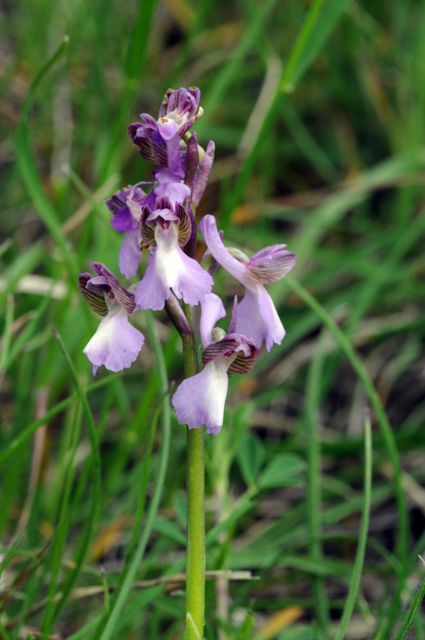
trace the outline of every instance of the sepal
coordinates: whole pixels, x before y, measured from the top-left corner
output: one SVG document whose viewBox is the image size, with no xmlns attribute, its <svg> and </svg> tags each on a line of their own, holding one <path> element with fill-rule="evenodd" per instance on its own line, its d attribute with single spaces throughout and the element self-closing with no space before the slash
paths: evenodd
<svg viewBox="0 0 425 640">
<path fill-rule="evenodd" d="M 107 316 L 108 309 L 102 289 L 99 288 L 97 292 L 95 289 L 89 290 L 87 288 L 87 284 L 93 276 L 89 273 L 84 273 L 79 276 L 78 285 L 79 289 L 87 303 L 94 312 L 103 317 Z"/>
<path fill-rule="evenodd" d="M 274 245 L 264 248 L 252 257 L 248 262 L 246 274 L 249 281 L 255 284 L 268 284 L 277 282 L 283 278 L 295 265 L 297 260 L 295 255 L 286 249 L 286 245 Z"/>
<path fill-rule="evenodd" d="M 202 361 L 204 365 L 222 356 L 229 358 L 236 355 L 232 362 L 228 368 L 229 373 L 245 374 L 250 372 L 258 359 L 259 351 L 253 342 L 244 336 L 237 334 L 229 334 L 222 339 L 209 345 L 204 351 L 202 357 Z"/>
<path fill-rule="evenodd" d="M 104 287 L 104 291 L 113 302 L 116 299 L 129 315 L 134 311 L 136 306 L 134 294 L 125 289 L 118 281 L 114 274 L 104 265 L 101 263 L 95 262 L 91 262 L 90 265 L 94 271 L 98 274 L 99 278 L 91 278 L 87 285 L 90 289 L 93 285 L 97 287 L 100 286 Z"/>
</svg>

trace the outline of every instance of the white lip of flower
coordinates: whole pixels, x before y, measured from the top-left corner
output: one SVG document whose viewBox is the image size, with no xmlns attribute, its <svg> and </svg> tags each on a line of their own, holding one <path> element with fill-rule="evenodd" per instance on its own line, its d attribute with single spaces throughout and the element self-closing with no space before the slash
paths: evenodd
<svg viewBox="0 0 425 640">
<path fill-rule="evenodd" d="M 156 254 L 157 274 L 166 287 L 172 288 L 176 278 L 176 274 L 180 272 L 183 266 L 181 260 L 178 241 L 179 230 L 177 222 L 170 221 L 168 228 L 163 229 L 160 224 L 156 224 L 154 232 L 156 244 Z"/>
<path fill-rule="evenodd" d="M 172 203 L 172 201 L 190 190 L 186 185 L 171 185 L 170 198 L 164 195 L 156 201 L 154 211 L 146 206 L 142 215 L 140 228 L 143 241 L 154 248 L 149 256 L 147 269 L 135 292 L 136 303 L 142 310 L 146 309 L 161 310 L 169 297 L 171 288 L 178 299 L 182 297 L 185 303 L 194 306 L 203 300 L 206 294 L 210 293 L 213 282 L 212 277 L 202 269 L 198 262 L 184 253 L 182 249 L 190 238 L 192 227 L 191 219 L 187 211 L 179 201 Z"/>
<path fill-rule="evenodd" d="M 228 358 L 222 356 L 212 361 L 206 365 L 205 369 L 211 372 L 210 379 L 209 392 L 205 397 L 205 402 L 204 409 L 205 413 L 209 415 L 212 423 L 218 426 L 222 423 L 225 403 L 228 389 L 228 369 L 231 363 L 236 358 L 236 354 Z"/>
</svg>

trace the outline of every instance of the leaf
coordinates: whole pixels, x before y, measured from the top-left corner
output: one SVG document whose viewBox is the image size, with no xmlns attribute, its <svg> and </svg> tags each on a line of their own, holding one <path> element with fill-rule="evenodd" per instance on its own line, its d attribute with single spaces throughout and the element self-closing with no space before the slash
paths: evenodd
<svg viewBox="0 0 425 640">
<path fill-rule="evenodd" d="M 262 443 L 259 438 L 253 435 L 247 435 L 238 450 L 236 455 L 242 475 L 247 486 L 251 486 L 256 481 L 264 459 L 264 448 Z"/>
<path fill-rule="evenodd" d="M 347 6 L 350 0 L 331 0 L 325 4 L 321 0 L 317 0 L 313 4 L 308 14 L 302 30 L 292 50 L 282 77 L 281 89 L 285 91 L 293 91 L 298 82 L 314 60 L 317 55 L 324 46 L 330 35 L 336 26 Z"/>
<path fill-rule="evenodd" d="M 187 524 L 187 500 L 185 496 L 177 494 L 174 499 L 173 504 L 174 502 L 174 507 L 176 511 L 177 519 L 179 523 L 183 530 L 186 530 Z"/>
<path fill-rule="evenodd" d="M 186 539 L 185 535 L 181 532 L 180 528 L 173 522 L 165 519 L 159 516 L 157 516 L 154 521 L 153 528 L 156 532 L 184 546 L 186 545 Z"/>
<path fill-rule="evenodd" d="M 250 636 L 254 626 L 254 617 L 250 611 L 247 611 L 245 618 L 238 630 L 234 640 L 248 640 Z"/>
<path fill-rule="evenodd" d="M 50 69 L 59 61 L 66 51 L 70 39 L 66 35 L 60 45 L 43 67 L 33 82 L 24 101 L 16 134 L 16 141 L 17 163 L 23 180 L 33 204 L 60 250 L 71 277 L 76 280 L 79 274 L 76 260 L 62 232 L 57 212 L 46 195 L 42 187 L 42 182 L 30 142 L 29 118 L 37 90 L 42 81 Z"/>
<path fill-rule="evenodd" d="M 351 577 L 349 591 L 347 596 L 338 630 L 335 636 L 335 640 L 342 640 L 346 637 L 346 633 L 349 625 L 356 601 L 361 578 L 367 541 L 368 528 L 372 495 L 372 437 L 370 420 L 368 417 L 365 422 L 365 460 L 364 483 L 364 504 L 359 541 Z"/>
<path fill-rule="evenodd" d="M 294 485 L 300 483 L 300 477 L 295 477 L 305 469 L 305 462 L 297 455 L 289 453 L 282 453 L 282 454 L 275 456 L 263 473 L 260 478 L 260 487 L 263 489 Z"/>
<path fill-rule="evenodd" d="M 412 603 L 402 624 L 394 640 L 402 640 L 405 638 L 409 628 L 413 621 L 414 617 L 420 606 L 425 595 L 425 579 L 421 585 Z"/>
<path fill-rule="evenodd" d="M 184 636 L 184 640 L 202 640 L 200 635 L 196 627 L 192 617 L 190 613 L 187 613 L 186 618 L 186 628 Z"/>
</svg>

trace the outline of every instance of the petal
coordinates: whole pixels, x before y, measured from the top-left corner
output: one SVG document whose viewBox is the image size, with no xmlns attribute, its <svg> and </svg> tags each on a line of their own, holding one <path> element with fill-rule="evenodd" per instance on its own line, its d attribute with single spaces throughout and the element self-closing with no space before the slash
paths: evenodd
<svg viewBox="0 0 425 640">
<path fill-rule="evenodd" d="M 94 271 L 99 275 L 91 279 L 87 284 L 87 289 L 92 290 L 92 285 L 94 285 L 94 292 L 99 287 L 109 296 L 104 298 L 109 309 L 113 305 L 115 300 L 124 308 L 129 315 L 135 310 L 134 294 L 123 287 L 112 272 L 103 264 L 99 262 L 91 262 L 90 265 Z"/>
<path fill-rule="evenodd" d="M 170 98 L 177 92 L 171 88 L 167 90 L 165 94 L 159 110 L 158 118 L 164 117 L 167 115 L 168 111 L 168 106 Z"/>
<path fill-rule="evenodd" d="M 113 218 L 110 222 L 111 226 L 121 233 L 126 232 L 130 230 L 134 227 L 133 222 L 134 220 L 132 215 L 128 206 L 123 207 L 115 213 Z"/>
<path fill-rule="evenodd" d="M 204 350 L 202 357 L 202 361 L 205 365 L 214 360 L 219 359 L 225 363 L 229 373 L 245 374 L 250 372 L 258 359 L 259 350 L 251 339 L 246 338 L 244 335 L 234 333 L 227 335 L 222 339 L 212 343 Z"/>
<path fill-rule="evenodd" d="M 266 347 L 269 352 L 275 342 L 280 345 L 285 335 L 285 330 L 278 315 L 274 304 L 267 290 L 262 286 L 259 287 L 258 303 L 261 315 L 268 328 L 266 339 Z"/>
<path fill-rule="evenodd" d="M 182 180 L 185 176 L 185 169 L 181 159 L 180 150 L 180 139 L 178 135 L 166 141 L 167 147 L 167 161 L 168 167 L 171 173 Z"/>
<path fill-rule="evenodd" d="M 205 366 L 208 363 L 219 358 L 226 358 L 228 368 L 235 358 L 236 353 L 241 346 L 241 342 L 239 338 L 239 334 L 232 334 L 231 338 L 226 335 L 221 339 L 211 343 L 206 347 L 202 355 L 202 361 Z"/>
<path fill-rule="evenodd" d="M 103 365 L 110 371 L 117 372 L 129 367 L 136 360 L 144 342 L 144 336 L 136 329 L 132 326 L 128 320 L 128 315 L 123 308 L 118 307 L 118 311 L 111 312 L 101 321 L 95 334 L 91 339 L 83 351 L 95 368 Z"/>
<path fill-rule="evenodd" d="M 252 257 L 249 261 L 247 267 L 247 277 L 251 282 L 265 284 L 276 282 L 282 279 L 295 265 L 297 260 L 295 255 L 285 249 L 286 245 L 273 245 L 263 249 Z"/>
<path fill-rule="evenodd" d="M 189 305 L 194 306 L 203 301 L 206 295 L 210 293 L 214 282 L 210 274 L 203 270 L 199 263 L 185 254 L 179 247 L 179 251 L 181 263 L 181 269 L 176 274 L 175 282 L 172 286 L 173 291 L 178 298 L 183 298 L 184 302 Z"/>
<path fill-rule="evenodd" d="M 115 216 L 119 210 L 126 206 L 126 200 L 128 193 L 128 191 L 119 190 L 107 199 L 106 198 L 105 203 L 109 210 Z"/>
<path fill-rule="evenodd" d="M 149 128 L 153 130 L 157 130 L 157 122 L 151 115 L 146 113 L 141 113 L 140 116 L 144 122 L 145 125 Z"/>
<path fill-rule="evenodd" d="M 212 277 L 202 269 L 196 261 L 184 254 L 178 243 L 178 228 L 176 223 L 171 223 L 169 230 L 162 230 L 158 224 L 155 228 L 156 249 L 143 279 L 136 291 L 136 303 L 143 309 L 159 310 L 163 308 L 166 300 L 169 296 L 169 290 L 171 287 L 178 298 L 183 298 L 184 302 L 193 306 L 204 299 L 205 295 L 210 293 L 213 283 Z"/>
<path fill-rule="evenodd" d="M 162 169 L 160 170 L 155 170 L 153 173 L 154 178 L 158 183 L 159 184 L 163 184 L 171 182 L 176 182 L 180 184 L 180 180 L 176 179 L 176 178 L 171 172 L 167 170 Z"/>
<path fill-rule="evenodd" d="M 229 334 L 228 337 L 237 337 L 240 341 L 240 346 L 236 354 L 236 358 L 229 366 L 228 371 L 229 373 L 244 374 L 249 373 L 254 366 L 259 356 L 259 349 L 251 340 L 240 334 Z"/>
<path fill-rule="evenodd" d="M 197 141 L 196 134 L 197 133 L 193 132 L 187 143 L 186 152 L 186 161 L 185 184 L 192 188 L 199 165 L 199 151 Z M 193 195 L 192 198 L 193 201 Z"/>
<path fill-rule="evenodd" d="M 282 324 L 271 299 L 265 288 L 261 284 L 254 287 L 251 284 L 251 288 L 246 290 L 244 297 L 238 306 L 238 314 L 236 328 L 237 332 L 252 339 L 256 346 L 260 348 L 265 339 L 267 350 L 269 351 L 274 343 L 280 344 L 285 334 Z"/>
<path fill-rule="evenodd" d="M 213 342 L 212 335 L 212 330 L 219 319 L 225 317 L 226 313 L 224 306 L 220 298 L 215 293 L 210 293 L 205 296 L 204 300 L 201 304 L 200 335 L 202 344 L 204 349 Z"/>
<path fill-rule="evenodd" d="M 198 263 L 183 252 L 178 243 L 178 227 L 176 223 L 171 223 L 169 230 L 163 230 L 157 225 L 155 229 L 156 248 L 155 257 L 155 269 L 158 277 L 166 289 L 172 288 L 176 296 L 183 299 L 185 303 L 194 306 L 203 300 L 206 294 L 210 293 L 213 283 L 213 279 Z"/>
<path fill-rule="evenodd" d="M 219 359 L 206 365 L 203 371 L 190 378 L 185 379 L 178 388 L 172 399 L 172 404 L 175 409 L 177 419 L 181 425 L 187 424 L 189 428 L 200 428 L 205 424 L 207 428 L 207 433 L 215 435 L 219 432 L 223 424 L 224 409 L 228 386 L 228 379 L 226 365 Z"/>
<path fill-rule="evenodd" d="M 178 131 L 178 134 L 180 138 L 184 136 L 189 130 L 193 125 L 196 119 L 194 115 L 186 121 L 181 124 Z"/>
<path fill-rule="evenodd" d="M 228 330 L 228 334 L 231 334 L 236 332 L 237 321 L 238 309 L 238 299 L 236 294 L 234 297 L 231 319 Z"/>
<path fill-rule="evenodd" d="M 142 254 L 140 247 L 141 239 L 139 229 L 127 231 L 120 251 L 119 260 L 119 264 L 120 272 L 127 278 L 133 277 L 137 274 L 138 266 L 140 262 Z"/>
<path fill-rule="evenodd" d="M 236 329 L 237 332 L 251 338 L 258 348 L 260 348 L 268 333 L 268 328 L 261 315 L 258 305 L 257 296 L 252 291 L 247 289 L 244 297 L 238 306 L 238 315 Z"/>
<path fill-rule="evenodd" d="M 78 286 L 85 300 L 93 311 L 102 316 L 106 316 L 108 312 L 108 307 L 106 303 L 103 290 L 94 288 L 91 290 L 87 289 L 87 285 L 92 278 L 92 274 L 85 272 L 79 276 Z"/>
<path fill-rule="evenodd" d="M 164 286 L 164 285 L 157 273 L 156 268 L 156 249 L 155 252 L 151 252 L 149 257 L 152 257 L 148 264 L 147 269 L 142 280 L 139 284 L 135 292 L 135 302 L 141 310 L 151 309 L 155 311 L 164 309 L 165 301 L 169 296 L 169 287 Z"/>
<path fill-rule="evenodd" d="M 157 165 L 157 160 L 153 152 L 151 143 L 147 136 L 145 127 L 147 126 L 140 123 L 133 123 L 128 126 L 127 132 L 129 137 L 132 142 L 139 150 L 139 152 L 146 161 Z"/>
<path fill-rule="evenodd" d="M 239 262 L 236 258 L 232 257 L 226 249 L 218 232 L 215 218 L 211 215 L 206 215 L 201 221 L 199 226 L 209 250 L 213 256 L 221 266 L 237 280 L 246 286 L 246 266 Z"/>
<path fill-rule="evenodd" d="M 195 112 L 199 105 L 201 94 L 201 92 L 199 88 L 194 86 L 190 86 L 187 93 L 191 94 L 194 100 L 194 108 L 193 106 L 194 112 Z"/>
<path fill-rule="evenodd" d="M 195 207 L 197 207 L 201 199 L 206 188 L 210 172 L 213 164 L 215 151 L 215 145 L 213 141 L 210 141 L 207 146 L 204 157 L 200 165 L 198 173 L 194 183 L 191 200 Z"/>
<path fill-rule="evenodd" d="M 158 118 L 157 124 L 159 132 L 163 140 L 168 141 L 172 139 L 176 135 L 178 128 L 177 124 L 173 119 L 165 117 Z"/>
<path fill-rule="evenodd" d="M 189 197 L 190 193 L 190 189 L 187 185 L 183 184 L 178 181 L 172 181 L 161 184 L 156 187 L 154 191 L 157 198 L 167 197 L 169 200 L 173 208 L 174 208 L 177 203 L 183 203 L 185 199 Z"/>
</svg>

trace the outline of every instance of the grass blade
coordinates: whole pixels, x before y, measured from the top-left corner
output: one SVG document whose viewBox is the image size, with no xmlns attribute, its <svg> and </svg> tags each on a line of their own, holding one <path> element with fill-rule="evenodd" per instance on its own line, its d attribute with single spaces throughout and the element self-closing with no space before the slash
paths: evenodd
<svg viewBox="0 0 425 640">
<path fill-rule="evenodd" d="M 325 354 L 323 349 L 326 332 L 323 330 L 308 373 L 306 410 L 308 446 L 307 499 L 309 526 L 311 538 L 316 541 L 311 544 L 310 551 L 312 560 L 319 563 L 323 559 L 322 546 L 320 542 L 321 530 L 321 451 L 318 430 L 319 425 L 318 412 Z M 320 576 L 312 576 L 316 616 L 322 630 L 327 633 L 329 619 L 328 604 L 323 582 Z"/>
<path fill-rule="evenodd" d="M 280 107 L 282 99 L 282 91 L 293 91 L 298 81 L 324 45 L 332 30 L 336 25 L 347 5 L 347 0 L 331 0 L 326 8 L 322 11 L 324 0 L 315 0 L 308 13 L 302 29 L 292 49 L 282 75 L 281 82 L 276 91 L 274 98 L 270 103 L 268 111 L 265 115 L 261 126 L 258 130 L 256 140 L 252 145 L 250 152 L 245 159 L 235 184 L 232 190 L 232 195 L 225 204 L 223 219 L 224 224 L 228 221 L 233 210 L 240 201 L 247 187 L 264 139 L 273 123 Z"/>
<path fill-rule="evenodd" d="M 78 394 L 76 393 L 63 400 L 57 404 L 48 411 L 40 418 L 31 423 L 27 428 L 23 430 L 21 434 L 14 439 L 3 452 L 0 456 L 0 467 L 9 459 L 11 455 L 31 437 L 35 432 L 35 431 L 69 406 L 77 399 Z M 117 375 L 111 375 L 91 385 L 87 388 L 86 393 L 93 391 L 111 382 L 116 379 Z"/>
<path fill-rule="evenodd" d="M 359 539 L 355 562 L 353 568 L 349 591 L 345 604 L 340 624 L 334 640 L 343 640 L 345 636 L 356 601 L 362 571 L 367 540 L 368 527 L 371 502 L 372 480 L 372 442 L 370 417 L 365 420 L 365 461 L 364 484 L 364 505 Z"/>
<path fill-rule="evenodd" d="M 55 610 L 55 617 L 63 605 L 80 571 L 90 543 L 91 538 L 99 512 L 101 496 L 101 465 L 98 438 L 96 429 L 87 396 L 79 381 L 77 373 L 73 363 L 60 335 L 56 330 L 53 330 L 54 335 L 68 364 L 82 409 L 90 442 L 92 455 L 92 484 L 91 507 L 89 511 L 89 517 L 74 570 L 64 589 L 62 598 Z"/>
<path fill-rule="evenodd" d="M 0 390 L 2 385 L 3 377 L 6 367 L 8 359 L 11 337 L 11 332 L 14 314 L 14 301 L 13 296 L 9 296 L 7 301 L 4 330 L 1 344 L 0 361 Z"/>
<path fill-rule="evenodd" d="M 395 640 L 404 640 L 411 625 L 413 621 L 415 615 L 420 607 L 425 596 L 425 579 L 421 585 L 413 601 L 401 626 L 399 630 L 394 639 Z"/>
<path fill-rule="evenodd" d="M 253 47 L 267 20 L 276 3 L 276 0 L 268 0 L 259 6 L 258 12 L 256 11 L 250 24 L 228 62 L 222 69 L 208 95 L 207 99 L 203 102 L 204 116 L 199 121 L 197 125 L 197 132 L 199 139 L 211 120 L 217 107 L 223 99 L 235 78 L 240 71 L 244 60 L 251 47 Z"/>
<path fill-rule="evenodd" d="M 394 490 L 397 502 L 399 525 L 399 534 L 397 544 L 397 553 L 401 562 L 401 572 L 404 572 L 407 558 L 408 540 L 408 525 L 407 506 L 401 479 L 401 465 L 394 435 L 378 394 L 372 382 L 366 369 L 352 347 L 349 340 L 324 308 L 303 286 L 288 276 L 285 283 L 311 308 L 315 311 L 332 333 L 358 376 L 368 396 L 377 418 L 391 464 L 393 473 Z"/>
<path fill-rule="evenodd" d="M 41 70 L 31 86 L 23 104 L 21 115 L 16 134 L 16 148 L 18 165 L 25 185 L 35 207 L 61 251 L 71 276 L 77 282 L 79 273 L 75 259 L 63 234 L 55 211 L 41 186 L 41 180 L 30 145 L 29 118 L 37 90 L 48 71 L 63 57 L 70 39 L 65 35 L 61 44 Z"/>
</svg>

